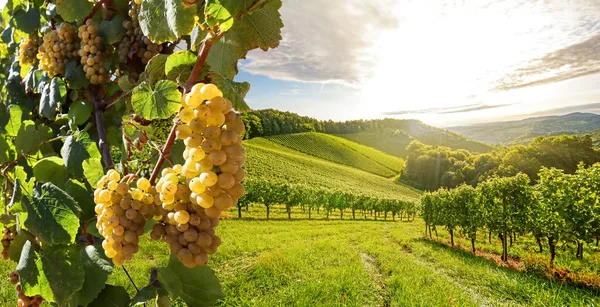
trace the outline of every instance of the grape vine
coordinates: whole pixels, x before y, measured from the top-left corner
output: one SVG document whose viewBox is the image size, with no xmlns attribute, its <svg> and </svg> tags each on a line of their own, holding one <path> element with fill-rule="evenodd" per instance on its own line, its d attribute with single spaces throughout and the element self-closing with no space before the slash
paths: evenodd
<svg viewBox="0 0 600 307">
<path fill-rule="evenodd" d="M 128 306 L 135 303 L 151 302 L 162 306 L 179 297 L 190 306 L 213 305 L 222 295 L 219 282 L 210 267 L 209 255 L 216 253 L 222 243 L 217 233 L 221 212 L 236 205 L 245 192 L 244 151 L 241 135 L 245 129 L 239 113 L 250 109 L 244 100 L 250 84 L 232 80 L 237 73 L 237 62 L 253 49 L 267 50 L 278 46 L 283 26 L 279 12 L 281 0 L 232 1 L 90 0 L 8 0 L 0 17 L 0 64 L 4 77 L 0 79 L 0 199 L 4 210 L 0 218 L 3 228 L 3 259 L 16 262 L 16 271 L 10 274 L 10 283 L 16 286 L 18 306 L 38 306 L 43 302 L 61 306 Z M 141 249 L 148 231 L 150 239 L 163 241 L 172 254 L 166 265 L 149 272 L 150 285 L 139 289 L 125 268 Z M 121 269 L 129 278 L 136 293 L 131 297 L 124 286 L 107 284 L 110 274 Z M 170 132 L 166 140 L 152 129 L 172 120 Z"/>
</svg>

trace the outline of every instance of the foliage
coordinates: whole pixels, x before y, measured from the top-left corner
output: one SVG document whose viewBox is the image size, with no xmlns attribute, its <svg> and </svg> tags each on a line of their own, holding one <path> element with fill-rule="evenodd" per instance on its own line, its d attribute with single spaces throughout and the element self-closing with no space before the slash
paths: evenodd
<svg viewBox="0 0 600 307">
<path fill-rule="evenodd" d="M 221 110 L 234 108 L 241 111 L 249 109 L 244 99 L 251 85 L 234 81 L 237 62 L 253 49 L 260 48 L 265 51 L 278 45 L 281 38 L 280 0 L 235 2 L 228 1 L 88 0 L 7 0 L 0 16 L 1 39 L 0 44 L 0 198 L 4 208 L 0 221 L 7 230 L 14 225 L 17 233 L 6 256 L 18 261 L 17 269 L 23 293 L 29 297 L 40 295 L 48 302 L 60 306 L 128 306 L 131 299 L 123 287 L 106 284 L 113 274 L 113 262 L 105 257 L 107 240 L 101 248 L 98 230 L 94 228 L 97 212 L 108 219 L 112 208 L 95 207 L 93 196 L 99 179 L 113 167 L 127 178 L 150 176 L 148 186 L 154 183 L 167 157 L 176 160 L 182 156 L 182 141 L 174 141 L 183 97 L 199 82 L 217 84 L 225 98 Z M 176 260 L 160 270 L 154 284 L 135 294 L 135 302 L 181 297 L 191 306 L 211 306 L 222 295 L 218 282 L 209 267 L 189 269 Z M 173 127 L 170 133 L 161 133 L 166 125 Z M 190 49 L 175 52 L 175 46 Z M 17 304 L 22 305 L 24 299 L 21 295 Z M 131 181 L 112 184 L 130 185 Z M 201 93 L 199 104 L 205 101 Z"/>
</svg>

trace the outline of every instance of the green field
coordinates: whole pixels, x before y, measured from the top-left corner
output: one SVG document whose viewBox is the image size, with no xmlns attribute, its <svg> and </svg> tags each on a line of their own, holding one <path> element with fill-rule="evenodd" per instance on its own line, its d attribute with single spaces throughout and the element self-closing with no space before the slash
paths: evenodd
<svg viewBox="0 0 600 307">
<path fill-rule="evenodd" d="M 281 182 L 283 183 L 306 184 L 317 187 L 329 188 L 344 191 L 349 191 L 370 196 L 385 198 L 417 200 L 420 194 L 418 190 L 371 173 L 348 166 L 335 163 L 306 154 L 297 151 L 263 138 L 256 138 L 245 142 L 247 157 L 245 168 L 249 179 Z"/>
<path fill-rule="evenodd" d="M 211 258 L 211 264 L 222 284 L 225 295 L 219 306 L 483 306 L 591 306 L 600 304 L 600 293 L 567 285 L 500 267 L 490 261 L 422 238 L 424 225 L 419 219 L 413 222 L 358 220 L 327 220 L 315 212 L 313 220 L 308 220 L 299 208 L 294 213 L 292 220 L 285 220 L 285 208 L 279 206 L 272 209 L 274 220 L 224 218 L 217 230 L 224 242 L 218 253 Z M 168 249 L 166 243 L 149 241 L 146 235 L 140 245 L 142 250 L 126 266 L 139 287 L 146 285 L 150 268 L 165 265 L 168 259 Z M 15 301 L 13 290 L 6 279 L 0 279 L 0 306 L 12 306 Z M 134 290 L 121 268 L 116 268 L 108 283 L 123 285 L 133 294 Z M 260 217 L 264 216 L 264 206 L 251 206 L 247 216 Z M 2 273 L 6 275 L 14 263 L 1 261 Z M 174 302 L 173 306 L 184 306 L 179 302 Z M 226 216 L 235 216 L 233 211 Z"/>
<path fill-rule="evenodd" d="M 313 132 L 311 133 L 302 133 L 267 137 L 267 139 L 300 152 L 340 164 L 346 165 L 388 178 L 398 175 L 401 170 L 404 163 L 403 159 L 387 154 L 375 149 L 336 136 Z"/>
</svg>

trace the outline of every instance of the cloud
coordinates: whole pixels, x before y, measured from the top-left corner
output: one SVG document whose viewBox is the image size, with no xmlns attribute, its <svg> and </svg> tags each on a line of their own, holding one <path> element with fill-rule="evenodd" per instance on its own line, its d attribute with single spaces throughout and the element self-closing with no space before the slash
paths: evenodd
<svg viewBox="0 0 600 307">
<path fill-rule="evenodd" d="M 370 67 L 374 65 L 375 58 L 367 50 L 374 35 L 384 30 L 398 26 L 398 19 L 385 9 L 391 6 L 391 0 L 379 0 L 373 1 L 351 0 L 347 1 L 337 0 L 285 0 L 281 12 L 285 26 L 282 30 L 283 39 L 279 47 L 266 53 L 259 50 L 251 51 L 241 65 L 241 69 L 254 74 L 267 75 L 275 79 L 310 82 L 333 82 L 345 84 L 356 84 L 368 76 Z"/>
<path fill-rule="evenodd" d="M 600 72 L 600 33 L 597 34 L 582 41 L 549 53 L 542 57 L 532 60 L 524 67 L 520 68 L 504 77 L 500 80 L 496 90 L 506 90 L 546 84 L 570 79 Z"/>
<path fill-rule="evenodd" d="M 510 104 L 489 105 L 483 104 L 472 104 L 460 106 L 443 108 L 432 108 L 413 110 L 404 110 L 388 112 L 382 113 L 385 115 L 396 115 L 419 114 L 442 114 L 465 113 L 496 108 L 514 105 L 514 103 Z"/>
</svg>

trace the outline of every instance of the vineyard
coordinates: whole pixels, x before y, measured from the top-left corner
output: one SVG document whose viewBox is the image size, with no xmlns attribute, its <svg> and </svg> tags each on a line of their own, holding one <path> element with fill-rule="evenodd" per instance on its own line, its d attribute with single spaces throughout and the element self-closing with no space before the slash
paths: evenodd
<svg viewBox="0 0 600 307">
<path fill-rule="evenodd" d="M 455 246 L 454 234 L 459 233 L 470 240 L 472 253 L 476 253 L 476 240 L 483 236 L 490 244 L 493 238 L 499 238 L 501 242 L 501 260 L 507 262 L 511 256 L 510 247 L 518 240 L 527 240 L 540 255 L 546 250 L 550 266 L 554 266 L 558 248 L 562 251 L 574 249 L 573 253 L 576 259 L 583 260 L 585 254 L 596 259 L 600 230 L 598 204 L 600 165 L 596 164 L 586 168 L 581 165 L 575 174 L 565 174 L 562 170 L 543 168 L 539 174 L 540 179 L 538 185 L 532 186 L 527 175 L 521 174 L 513 177 L 491 178 L 479 184 L 476 188 L 466 185 L 450 190 L 443 189 L 422 195 L 422 216 L 425 221 L 428 234 L 432 238 L 432 229 L 437 235 L 437 226 L 444 227 L 450 235 L 450 245 Z M 595 261 L 585 267 L 585 271 L 593 273 L 599 264 Z M 596 281 L 590 284 L 598 288 Z"/>
<path fill-rule="evenodd" d="M 373 148 L 362 145 L 337 137 L 329 135 L 317 133 L 302 133 L 267 137 L 266 139 L 300 152 L 330 161 L 336 163 L 346 165 L 388 178 L 398 175 L 401 170 L 404 163 L 403 159 L 388 155 L 373 149 Z"/>
<path fill-rule="evenodd" d="M 263 138 L 255 138 L 244 143 L 247 150 L 246 170 L 248 179 L 269 182 L 306 185 L 340 191 L 352 191 L 357 194 L 384 199 L 393 199 L 418 200 L 420 191 L 406 185 L 394 183 L 391 179 L 387 179 L 352 167 L 338 164 L 304 154 Z"/>
</svg>

